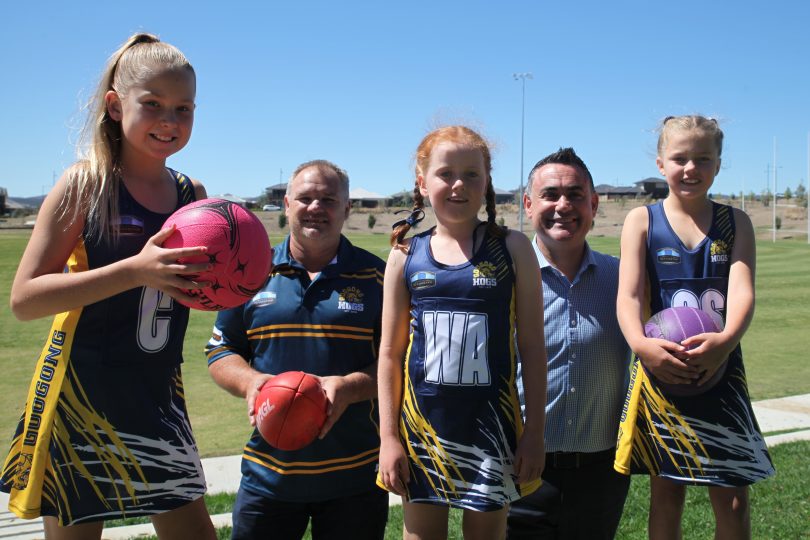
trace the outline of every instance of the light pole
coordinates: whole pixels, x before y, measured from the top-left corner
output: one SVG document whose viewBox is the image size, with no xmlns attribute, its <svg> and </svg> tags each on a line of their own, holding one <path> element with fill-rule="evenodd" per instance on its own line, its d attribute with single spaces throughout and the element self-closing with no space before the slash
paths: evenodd
<svg viewBox="0 0 810 540">
<path fill-rule="evenodd" d="M 771 202 L 773 206 L 772 211 L 772 242 L 776 242 L 776 213 L 777 191 L 777 172 L 776 159 L 777 153 L 776 138 L 774 135 L 773 142 L 773 158 L 774 162 L 773 175 L 773 196 Z"/>
<path fill-rule="evenodd" d="M 522 97 L 521 120 L 521 146 L 520 169 L 520 178 L 518 203 L 519 207 L 519 228 L 520 232 L 523 232 L 523 204 L 522 200 L 524 191 L 523 187 L 524 169 L 523 171 L 524 161 L 524 143 L 525 121 L 525 85 L 526 79 L 533 79 L 532 73 L 528 72 L 524 72 L 522 73 L 513 73 L 514 80 L 520 80 L 522 84 Z"/>
</svg>

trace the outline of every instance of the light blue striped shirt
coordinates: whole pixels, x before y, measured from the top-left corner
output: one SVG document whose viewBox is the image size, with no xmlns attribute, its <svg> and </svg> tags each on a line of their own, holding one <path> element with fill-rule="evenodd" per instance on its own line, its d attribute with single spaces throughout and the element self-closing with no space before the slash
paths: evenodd
<svg viewBox="0 0 810 540">
<path fill-rule="evenodd" d="M 596 452 L 615 447 L 620 415 L 629 379 L 630 352 L 619 327 L 616 315 L 616 299 L 618 284 L 618 259 L 592 250 L 586 245 L 582 264 L 573 282 L 549 264 L 537 246 L 536 236 L 533 245 L 541 268 L 543 288 L 545 337 L 548 360 L 548 381 L 546 415 L 545 446 L 547 452 Z M 521 401 L 523 397 L 522 383 L 518 382 Z"/>
</svg>

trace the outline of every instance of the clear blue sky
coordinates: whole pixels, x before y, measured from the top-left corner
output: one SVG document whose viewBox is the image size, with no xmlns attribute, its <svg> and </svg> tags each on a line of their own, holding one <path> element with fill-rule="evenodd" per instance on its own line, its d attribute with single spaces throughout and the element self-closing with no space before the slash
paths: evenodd
<svg viewBox="0 0 810 540">
<path fill-rule="evenodd" d="M 106 59 L 133 31 L 150 31 L 185 51 L 198 73 L 197 113 L 190 145 L 169 160 L 169 165 L 203 181 L 211 194 L 259 195 L 266 186 L 284 181 L 299 162 L 320 157 L 333 160 L 348 171 L 353 185 L 387 195 L 413 186 L 412 153 L 424 133 L 438 123 L 465 122 L 479 128 L 494 144 L 495 187 L 511 190 L 519 185 L 521 162 L 521 83 L 512 79 L 515 72 L 531 72 L 535 78 L 525 85 L 525 174 L 536 160 L 561 146 L 573 146 L 588 164 L 597 183 L 626 185 L 658 173 L 654 164 L 656 125 L 665 115 L 698 112 L 719 118 L 726 135 L 723 164 L 713 192 L 764 190 L 776 136 L 779 191 L 807 180 L 807 149 L 810 126 L 810 72 L 808 68 L 810 3 L 797 1 L 674 2 L 418 1 L 400 2 L 173 2 L 7 2 L 0 20 L 0 184 L 14 197 L 41 195 L 75 156 L 74 141 L 84 118 L 81 106 L 93 91 Z"/>
</svg>

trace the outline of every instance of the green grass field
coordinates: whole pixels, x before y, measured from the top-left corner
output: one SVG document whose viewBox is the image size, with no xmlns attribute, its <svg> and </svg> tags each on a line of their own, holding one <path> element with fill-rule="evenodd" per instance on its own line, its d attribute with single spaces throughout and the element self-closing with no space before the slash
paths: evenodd
<svg viewBox="0 0 810 540">
<path fill-rule="evenodd" d="M 764 242 L 758 243 L 757 306 L 754 320 L 743 342 L 750 391 L 755 400 L 810 392 L 810 363 L 805 361 L 810 347 L 810 332 L 807 327 L 807 307 L 810 303 L 810 282 L 806 277 L 810 262 L 810 246 L 797 242 L 786 241 L 775 244 Z M 245 403 L 220 389 L 210 380 L 202 349 L 210 334 L 215 317 L 213 313 L 192 311 L 184 349 L 185 363 L 183 369 L 189 409 L 200 450 L 204 457 L 238 454 L 249 432 Z M 28 322 L 17 322 L 8 308 L 0 309 L 0 357 L 4 375 L 0 381 L 0 440 L 8 440 L 21 413 L 35 361 L 51 323 L 49 318 Z M 7 306 L 10 286 L 29 233 L 24 231 L 1 231 L 0 239 L 0 303 Z M 354 243 L 385 258 L 389 250 L 387 236 L 382 234 L 359 234 L 351 236 Z M 593 248 L 612 254 L 618 254 L 618 238 L 597 237 L 590 240 Z M 122 393 L 127 390 L 122 380 Z"/>
<path fill-rule="evenodd" d="M 787 241 L 776 244 L 761 241 L 758 245 L 757 309 L 753 323 L 743 341 L 750 390 L 754 400 L 810 392 L 810 363 L 806 362 L 810 341 L 806 316 L 810 293 L 806 269 L 810 267 L 810 247 L 803 243 Z M 185 342 L 184 378 L 190 414 L 200 449 L 204 457 L 238 454 L 249 433 L 244 402 L 216 387 L 208 375 L 202 348 L 210 333 L 216 314 L 193 311 Z M 774 448 L 772 452 L 778 471 L 777 477 L 752 487 L 753 538 L 810 538 L 810 465 L 807 460 L 810 443 L 795 443 Z M 7 444 L 22 410 L 35 359 L 43 343 L 51 321 L 46 319 L 23 323 L 16 320 L 8 308 L 0 309 L 0 358 L 4 375 L 0 381 L 0 445 Z M 637 476 L 631 488 L 618 536 L 624 539 L 646 538 L 646 520 L 648 504 L 648 480 Z M 29 234 L 21 231 L 0 231 L 0 302 L 7 306 L 12 279 Z M 713 521 L 706 490 L 690 488 L 684 520 L 684 538 L 711 538 Z M 352 242 L 385 258 L 388 252 L 387 236 L 379 234 L 352 235 Z M 594 249 L 618 255 L 618 238 L 595 237 L 590 241 Z M 392 511 L 386 538 L 401 538 L 401 510 L 396 506 Z M 232 500 L 227 494 L 211 499 L 211 513 L 227 512 Z M 451 538 L 460 538 L 460 515 L 455 511 L 451 517 Z M 229 530 L 219 530 L 220 538 L 229 538 Z M 122 381 L 122 393 L 126 392 L 126 382 Z"/>
<path fill-rule="evenodd" d="M 772 449 L 771 454 L 778 472 L 777 476 L 757 484 L 751 488 L 752 524 L 752 539 L 793 540 L 810 538 L 810 483 L 806 480 L 810 469 L 806 457 L 810 451 L 810 442 L 805 441 L 778 446 Z M 647 536 L 647 519 L 649 504 L 649 481 L 647 477 L 635 476 L 632 482 L 616 538 L 623 540 L 645 540 Z M 708 540 L 713 538 L 713 520 L 707 489 L 691 488 L 687 490 L 687 499 L 683 519 L 683 537 L 690 540 Z M 230 512 L 235 499 L 233 494 L 206 496 L 206 501 L 211 515 Z M 402 508 L 394 505 L 390 510 L 385 539 L 394 540 L 402 538 Z M 451 540 L 461 538 L 461 511 L 451 510 L 449 524 Z M 217 530 L 218 538 L 224 540 L 230 538 L 230 527 L 224 527 Z M 142 518 L 119 523 L 146 522 Z M 108 522 L 106 526 L 114 526 L 114 522 Z M 307 534 L 304 540 L 308 540 L 312 537 Z"/>
</svg>

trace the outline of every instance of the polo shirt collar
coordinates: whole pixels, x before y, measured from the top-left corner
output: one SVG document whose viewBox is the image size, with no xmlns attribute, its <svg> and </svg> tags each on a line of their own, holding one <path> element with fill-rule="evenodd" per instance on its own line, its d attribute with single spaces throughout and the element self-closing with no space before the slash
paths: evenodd
<svg viewBox="0 0 810 540">
<path fill-rule="evenodd" d="M 346 237 L 341 234 L 338 250 L 336 255 L 322 271 L 322 273 L 327 273 L 338 272 L 350 262 L 353 252 L 353 247 L 350 241 Z M 301 265 L 291 256 L 289 247 L 290 239 L 290 234 L 281 243 L 274 248 L 273 263 L 275 267 L 280 267 L 287 266 L 295 268 L 302 269 Z"/>
</svg>

